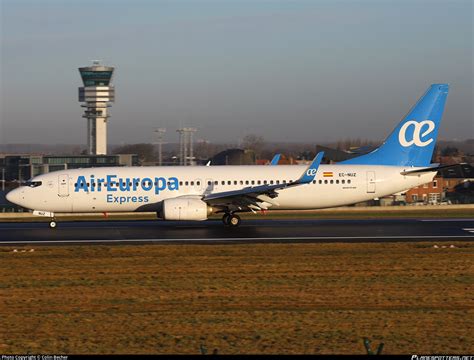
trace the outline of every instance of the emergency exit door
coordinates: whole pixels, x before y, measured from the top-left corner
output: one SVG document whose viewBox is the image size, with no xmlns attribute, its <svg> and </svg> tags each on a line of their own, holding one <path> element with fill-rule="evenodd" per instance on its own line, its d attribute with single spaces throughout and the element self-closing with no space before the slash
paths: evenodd
<svg viewBox="0 0 474 360">
<path fill-rule="evenodd" d="M 375 193 L 376 189 L 376 181 L 375 172 L 371 171 L 368 171 L 367 174 L 367 193 Z"/>
</svg>

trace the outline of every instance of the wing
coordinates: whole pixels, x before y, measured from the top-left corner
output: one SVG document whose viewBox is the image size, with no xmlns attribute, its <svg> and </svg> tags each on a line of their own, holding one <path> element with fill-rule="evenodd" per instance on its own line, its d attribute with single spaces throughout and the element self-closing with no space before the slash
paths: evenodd
<svg viewBox="0 0 474 360">
<path fill-rule="evenodd" d="M 319 152 L 298 180 L 290 183 L 285 183 L 273 185 L 264 185 L 252 187 L 247 187 L 237 190 L 228 191 L 209 194 L 204 196 L 202 200 L 214 207 L 222 208 L 222 211 L 252 211 L 266 209 L 273 205 L 279 205 L 276 199 L 278 196 L 278 192 L 287 188 L 307 184 L 314 179 L 325 152 Z"/>
</svg>

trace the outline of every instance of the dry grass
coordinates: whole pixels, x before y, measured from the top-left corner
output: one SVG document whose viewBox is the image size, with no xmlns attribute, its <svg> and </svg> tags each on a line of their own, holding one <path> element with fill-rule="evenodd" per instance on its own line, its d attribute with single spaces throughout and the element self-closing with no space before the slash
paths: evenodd
<svg viewBox="0 0 474 360">
<path fill-rule="evenodd" d="M 90 246 L 39 247 L 33 252 L 12 252 L 12 248 L 0 248 L 0 353 L 198 353 L 203 344 L 211 353 L 216 347 L 220 353 L 366 353 L 361 340 L 366 336 L 372 340 L 374 349 L 381 340 L 385 343 L 384 353 L 473 353 L 473 244 L 458 242 L 455 248 L 434 248 L 432 243 L 340 244 L 295 244 Z"/>
</svg>

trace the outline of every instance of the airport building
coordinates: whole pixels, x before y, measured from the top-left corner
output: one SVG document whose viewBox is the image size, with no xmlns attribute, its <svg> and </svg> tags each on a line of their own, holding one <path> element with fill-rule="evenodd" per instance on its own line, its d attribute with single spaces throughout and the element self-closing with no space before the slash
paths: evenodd
<svg viewBox="0 0 474 360">
<path fill-rule="evenodd" d="M 139 162 L 138 155 L 132 154 L 102 155 L 34 155 L 26 154 L 24 155 L 13 154 L 9 155 L 0 155 L 0 166 L 1 176 L 0 180 L 5 183 L 12 182 L 20 182 L 25 181 L 35 176 L 45 173 L 61 170 L 96 167 L 117 166 L 139 166 Z"/>
<path fill-rule="evenodd" d="M 469 164 L 459 164 L 450 168 L 440 170 L 432 182 L 411 189 L 406 192 L 406 202 L 409 204 L 436 204 L 448 202 L 453 203 L 471 203 L 474 199 L 474 167 Z"/>
<path fill-rule="evenodd" d="M 79 100 L 85 109 L 83 117 L 87 119 L 87 138 L 88 154 L 93 155 L 107 155 L 107 123 L 110 116 L 108 109 L 115 100 L 115 91 L 114 87 L 111 83 L 114 71 L 114 67 L 100 65 L 99 61 L 94 61 L 92 66 L 79 68 L 84 87 L 79 87 Z"/>
</svg>

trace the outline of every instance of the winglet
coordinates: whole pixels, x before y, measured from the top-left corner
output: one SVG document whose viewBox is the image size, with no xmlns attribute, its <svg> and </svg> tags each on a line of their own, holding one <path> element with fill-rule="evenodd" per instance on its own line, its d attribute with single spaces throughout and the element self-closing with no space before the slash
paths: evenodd
<svg viewBox="0 0 474 360">
<path fill-rule="evenodd" d="M 309 183 L 313 180 L 317 173 L 317 171 L 322 160 L 324 155 L 324 151 L 320 151 L 315 157 L 310 165 L 296 182 L 296 184 L 305 184 Z"/>
<path fill-rule="evenodd" d="M 270 165 L 278 165 L 279 159 L 280 161 L 281 154 L 275 154 L 275 155 L 272 159 L 270 163 Z"/>
</svg>

